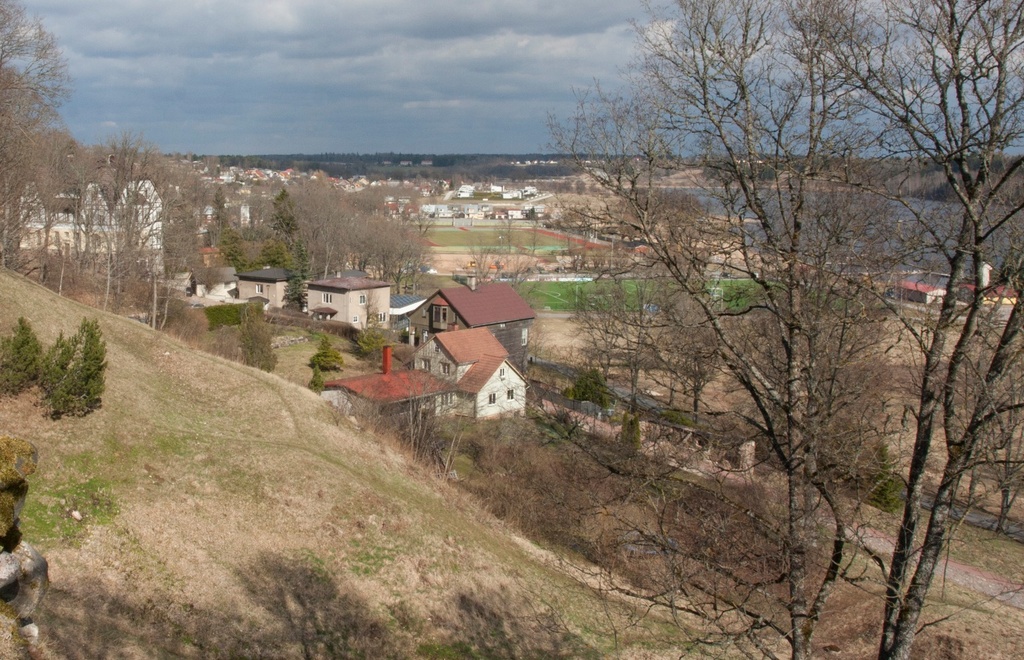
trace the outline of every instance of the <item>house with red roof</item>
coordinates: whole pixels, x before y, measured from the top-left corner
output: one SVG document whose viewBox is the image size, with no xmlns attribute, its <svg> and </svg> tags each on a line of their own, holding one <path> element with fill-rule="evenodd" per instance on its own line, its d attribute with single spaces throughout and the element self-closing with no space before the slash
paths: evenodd
<svg viewBox="0 0 1024 660">
<path fill-rule="evenodd" d="M 528 354 L 529 331 L 537 315 L 521 296 L 507 283 L 492 283 L 476 286 L 471 278 L 470 285 L 441 289 L 432 295 L 416 310 L 410 314 L 410 343 L 417 346 L 424 344 L 439 333 L 475 328 L 486 328 L 500 343 L 508 353 L 509 359 L 521 372 L 525 370 Z"/>
<path fill-rule="evenodd" d="M 916 303 L 931 304 L 941 302 L 946 293 L 946 289 L 942 286 L 924 281 L 907 279 L 901 281 L 896 284 L 894 293 L 898 299 Z"/>
<path fill-rule="evenodd" d="M 521 415 L 525 410 L 527 382 L 523 375 L 509 360 L 509 354 L 487 327 L 442 332 L 435 334 L 413 354 L 413 370 L 448 382 L 455 397 L 448 399 L 450 413 L 481 419 L 503 415 Z"/>
<path fill-rule="evenodd" d="M 384 347 L 382 372 L 326 381 L 320 396 L 349 415 L 369 406 L 384 415 L 401 414 L 415 408 L 421 410 L 443 413 L 453 404 L 455 397 L 453 393 L 454 387 L 450 381 L 433 375 L 429 372 L 404 369 L 392 370 L 392 347 Z"/>
</svg>

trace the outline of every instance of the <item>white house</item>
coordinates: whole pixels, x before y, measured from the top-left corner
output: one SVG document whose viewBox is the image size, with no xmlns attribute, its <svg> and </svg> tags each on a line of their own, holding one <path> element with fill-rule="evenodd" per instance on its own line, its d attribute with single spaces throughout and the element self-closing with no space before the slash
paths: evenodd
<svg viewBox="0 0 1024 660">
<path fill-rule="evenodd" d="M 412 365 L 414 370 L 424 371 L 453 385 L 452 413 L 477 418 L 486 418 L 504 415 L 522 415 L 525 410 L 527 382 L 523 376 L 508 360 L 508 352 L 486 327 L 444 332 L 434 335 L 415 352 Z"/>
</svg>

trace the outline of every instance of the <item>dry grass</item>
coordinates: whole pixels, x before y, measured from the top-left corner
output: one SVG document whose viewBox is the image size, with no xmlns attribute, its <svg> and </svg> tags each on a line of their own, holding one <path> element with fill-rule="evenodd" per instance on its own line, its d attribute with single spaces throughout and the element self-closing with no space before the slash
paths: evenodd
<svg viewBox="0 0 1024 660">
<path fill-rule="evenodd" d="M 461 649 L 496 657 L 600 656 L 610 648 L 608 617 L 619 616 L 558 572 L 465 497 L 433 481 L 387 444 L 336 420 L 328 406 L 300 384 L 191 349 L 136 322 L 109 315 L 57 297 L 25 280 L 0 272 L 0 333 L 24 315 L 45 343 L 76 328 L 82 316 L 97 317 L 108 347 L 108 380 L 102 408 L 85 418 L 48 421 L 29 395 L 0 402 L 0 431 L 35 442 L 42 456 L 23 517 L 25 535 L 50 561 L 52 587 L 37 618 L 44 639 L 57 657 L 247 656 L 280 657 L 399 657 Z M 70 517 L 71 508 L 85 516 L 80 524 Z"/>
</svg>

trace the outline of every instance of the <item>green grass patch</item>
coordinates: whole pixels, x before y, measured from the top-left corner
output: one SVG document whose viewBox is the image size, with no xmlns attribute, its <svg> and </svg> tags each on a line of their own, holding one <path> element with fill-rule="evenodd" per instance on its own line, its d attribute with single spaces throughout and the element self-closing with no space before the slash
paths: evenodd
<svg viewBox="0 0 1024 660">
<path fill-rule="evenodd" d="M 468 660 L 486 657 L 477 652 L 472 646 L 464 642 L 455 642 L 450 644 L 432 643 L 421 644 L 417 649 L 417 656 L 431 660 Z"/>
<path fill-rule="evenodd" d="M 394 548 L 378 545 L 366 544 L 359 540 L 353 540 L 351 544 L 355 551 L 349 558 L 349 568 L 352 573 L 366 577 L 379 574 L 387 566 L 394 562 L 398 553 Z"/>
<path fill-rule="evenodd" d="M 58 487 L 48 489 L 44 495 L 31 491 L 20 517 L 24 537 L 37 544 L 74 543 L 90 525 L 106 525 L 113 521 L 119 510 L 110 482 L 97 476 L 84 481 L 68 483 Z M 72 516 L 73 510 L 79 512 L 83 518 L 80 522 Z"/>
</svg>

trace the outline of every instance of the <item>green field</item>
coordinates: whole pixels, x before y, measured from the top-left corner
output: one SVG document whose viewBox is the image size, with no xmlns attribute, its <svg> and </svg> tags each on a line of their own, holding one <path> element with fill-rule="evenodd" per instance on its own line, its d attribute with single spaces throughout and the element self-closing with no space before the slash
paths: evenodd
<svg viewBox="0 0 1024 660">
<path fill-rule="evenodd" d="M 518 252 L 535 250 L 548 252 L 567 248 L 567 238 L 552 236 L 548 233 L 529 229 L 512 229 L 510 242 L 508 238 L 510 233 L 499 228 L 477 228 L 466 230 L 455 228 L 431 228 L 426 235 L 426 239 L 437 246 L 448 249 L 465 250 L 480 248 L 496 251 L 507 250 L 510 245 Z"/>
<path fill-rule="evenodd" d="M 597 284 L 593 282 L 525 282 L 523 286 L 523 294 L 528 302 L 535 310 L 572 311 L 579 297 L 585 297 L 595 290 Z"/>
<path fill-rule="evenodd" d="M 573 311 L 576 307 L 577 301 L 591 295 L 602 286 L 607 286 L 607 282 L 592 282 L 527 282 L 522 285 L 522 293 L 530 305 L 536 310 L 565 311 Z M 722 300 L 729 309 L 740 310 L 749 306 L 752 302 L 756 286 L 751 280 L 720 280 L 715 288 L 710 288 L 712 294 Z M 628 280 L 624 282 L 628 291 L 636 286 L 636 281 Z"/>
</svg>

